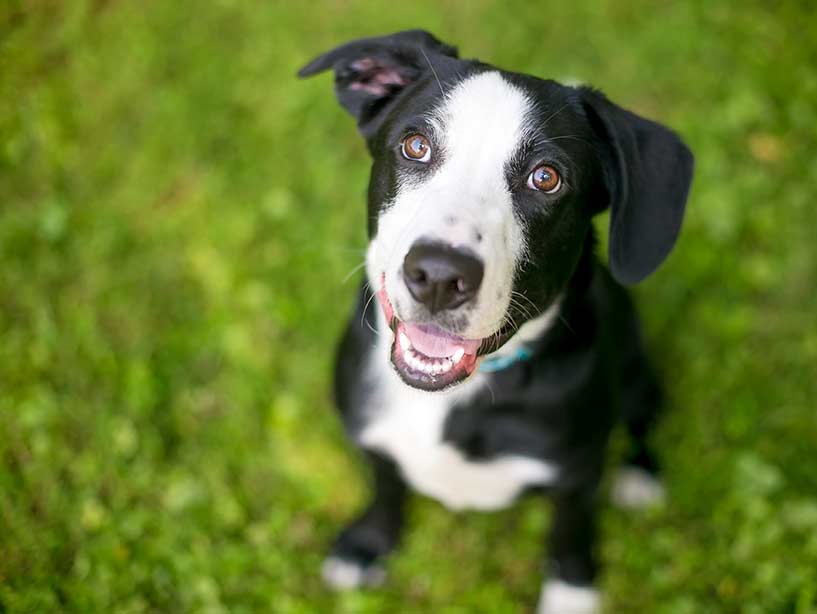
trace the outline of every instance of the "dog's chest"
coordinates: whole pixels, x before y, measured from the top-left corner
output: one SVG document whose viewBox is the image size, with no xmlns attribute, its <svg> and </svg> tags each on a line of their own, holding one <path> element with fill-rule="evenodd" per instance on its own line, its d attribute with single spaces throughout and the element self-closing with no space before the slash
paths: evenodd
<svg viewBox="0 0 817 614">
<path fill-rule="evenodd" d="M 384 383 L 369 409 L 368 421 L 358 436 L 359 442 L 366 448 L 385 453 L 397 463 L 405 480 L 416 490 L 438 500 L 451 509 L 470 508 L 488 510 L 508 506 L 527 486 L 548 484 L 555 476 L 555 468 L 550 464 L 528 457 L 510 454 L 498 456 L 486 461 L 472 461 L 467 459 L 459 449 L 443 440 L 443 427 L 455 401 L 450 395 L 430 395 L 408 390 L 403 386 Z M 482 383 L 468 382 L 465 386 L 480 387 Z"/>
</svg>

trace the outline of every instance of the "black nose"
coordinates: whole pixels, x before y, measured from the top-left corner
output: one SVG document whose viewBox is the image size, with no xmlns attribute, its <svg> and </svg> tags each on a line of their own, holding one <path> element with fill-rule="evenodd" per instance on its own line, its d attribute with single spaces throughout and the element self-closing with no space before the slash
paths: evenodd
<svg viewBox="0 0 817 614">
<path fill-rule="evenodd" d="M 476 294 L 483 278 L 484 270 L 482 262 L 472 253 L 441 243 L 418 241 L 410 249 L 404 261 L 403 267 L 405 283 L 411 295 L 419 302 L 425 304 L 432 313 L 457 307 L 472 299 Z"/>
</svg>

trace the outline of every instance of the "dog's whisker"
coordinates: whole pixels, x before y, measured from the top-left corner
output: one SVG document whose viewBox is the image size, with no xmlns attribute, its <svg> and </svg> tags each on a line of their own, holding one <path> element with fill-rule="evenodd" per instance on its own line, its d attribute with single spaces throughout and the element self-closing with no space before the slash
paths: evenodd
<svg viewBox="0 0 817 614">
<path fill-rule="evenodd" d="M 576 334 L 575 330 L 571 327 L 568 321 L 560 314 L 559 313 L 559 318 L 563 324 L 567 327 L 570 332 L 575 335 Z"/>
<path fill-rule="evenodd" d="M 593 146 L 592 142 L 577 135 L 563 135 L 561 136 L 557 136 L 548 138 L 547 141 L 551 142 L 560 140 L 565 139 L 569 139 L 578 141 L 588 146 Z"/>
<path fill-rule="evenodd" d="M 419 47 L 419 48 L 429 67 L 440 89 L 440 92 L 444 97 L 445 93 L 442 84 L 439 78 L 435 69 L 434 68 L 423 47 Z"/>
<path fill-rule="evenodd" d="M 520 311 L 527 319 L 531 319 L 532 313 L 528 306 L 522 303 L 512 294 L 509 305 L 509 311 L 514 308 Z"/>
<path fill-rule="evenodd" d="M 343 284 L 347 283 L 352 276 L 357 272 L 366 266 L 366 261 L 364 260 L 353 268 L 343 279 L 342 282 Z"/>
<path fill-rule="evenodd" d="M 360 322 L 360 326 L 364 325 L 364 320 L 368 325 L 368 321 L 366 319 L 366 313 L 369 306 L 376 297 L 376 293 L 369 287 L 370 297 L 366 302 L 362 311 Z"/>
<path fill-rule="evenodd" d="M 519 303 L 517 297 L 519 297 L 525 300 L 531 309 L 524 308 L 527 314 L 529 319 L 534 318 L 533 314 L 537 314 L 541 312 L 539 306 L 535 304 L 532 300 L 523 293 L 516 291 L 512 291 L 512 302 L 516 304 L 522 309 L 523 305 Z"/>
<path fill-rule="evenodd" d="M 520 304 L 512 302 L 509 308 L 516 308 L 526 320 L 530 320 L 531 316 L 530 312 Z"/>
<path fill-rule="evenodd" d="M 538 306 L 523 292 L 512 290 L 512 297 L 517 298 L 517 297 L 523 299 L 536 310 L 538 310 Z"/>
<path fill-rule="evenodd" d="M 537 305 L 528 297 L 524 293 L 517 291 L 512 291 L 511 296 L 512 301 L 521 304 L 519 299 L 526 301 L 526 304 L 531 306 L 535 312 L 539 310 Z"/>
<path fill-rule="evenodd" d="M 542 121 L 542 127 L 546 127 L 549 122 L 565 109 L 572 105 L 570 102 L 567 102 L 554 112 Z"/>
<path fill-rule="evenodd" d="M 382 336 L 381 335 L 381 332 L 372 327 L 368 320 L 363 321 L 367 327 L 372 332 L 378 337 Z"/>
</svg>

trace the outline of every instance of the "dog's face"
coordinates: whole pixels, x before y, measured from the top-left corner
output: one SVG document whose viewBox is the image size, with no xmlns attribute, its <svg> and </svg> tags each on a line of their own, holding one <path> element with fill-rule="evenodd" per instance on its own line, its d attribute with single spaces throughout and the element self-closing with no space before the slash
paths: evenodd
<svg viewBox="0 0 817 614">
<path fill-rule="evenodd" d="M 498 348 L 522 322 L 546 309 L 567 282 L 584 245 L 594 205 L 603 197 L 584 176 L 599 172 L 589 145 L 595 138 L 572 91 L 557 84 L 480 67 L 439 84 L 433 79 L 402 106 L 391 110 L 372 142 L 375 154 L 369 202 L 373 230 L 367 257 L 367 269 L 371 286 L 380 290 L 379 297 L 397 336 L 392 361 L 403 379 L 411 385 L 434 389 L 460 381 L 475 369 L 477 355 Z"/>
<path fill-rule="evenodd" d="M 592 216 L 611 205 L 610 265 L 618 280 L 636 282 L 656 268 L 670 250 L 679 230 L 692 170 L 692 157 L 674 133 L 620 109 L 595 92 L 500 70 L 477 62 L 456 60 L 456 51 L 423 32 L 415 31 L 350 43 L 319 58 L 300 72 L 305 76 L 333 66 L 339 100 L 356 118 L 374 159 L 369 192 L 368 278 L 394 336 L 390 360 L 405 383 L 418 389 L 437 391 L 461 382 L 475 371 L 480 356 L 500 348 L 522 324 L 547 310 L 565 288 L 587 243 Z"/>
</svg>

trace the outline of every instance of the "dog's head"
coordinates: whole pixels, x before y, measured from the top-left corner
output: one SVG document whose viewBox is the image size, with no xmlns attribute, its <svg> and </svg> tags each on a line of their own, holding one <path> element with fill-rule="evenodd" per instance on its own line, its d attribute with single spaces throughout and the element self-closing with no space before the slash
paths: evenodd
<svg viewBox="0 0 817 614">
<path fill-rule="evenodd" d="M 402 380 L 415 388 L 440 391 L 466 379 L 475 370 L 480 356 L 500 348 L 525 321 L 545 312 L 565 289 L 585 248 L 593 215 L 610 207 L 609 263 L 618 281 L 635 284 L 656 269 L 671 250 L 680 229 L 693 169 L 693 156 L 676 135 L 664 127 L 619 108 L 597 91 L 503 71 L 482 63 L 458 59 L 456 50 L 423 31 L 409 31 L 383 37 L 353 41 L 321 56 L 299 71 L 302 77 L 333 68 L 338 101 L 355 117 L 373 158 L 368 204 L 370 244 L 367 257 L 367 274 L 394 335 L 391 359 Z"/>
</svg>

